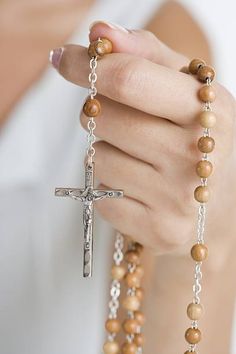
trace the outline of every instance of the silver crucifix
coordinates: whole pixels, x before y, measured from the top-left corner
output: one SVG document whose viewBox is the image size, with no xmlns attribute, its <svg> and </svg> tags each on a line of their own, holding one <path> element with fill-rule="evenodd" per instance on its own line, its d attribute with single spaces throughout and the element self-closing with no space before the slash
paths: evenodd
<svg viewBox="0 0 236 354">
<path fill-rule="evenodd" d="M 123 190 L 104 190 L 94 189 L 94 162 L 90 163 L 87 163 L 85 167 L 85 189 L 71 188 L 55 188 L 55 195 L 61 197 L 70 197 L 73 199 L 81 201 L 83 204 L 83 214 L 84 236 L 84 250 L 83 273 L 84 277 L 92 277 L 93 259 L 93 231 L 94 209 L 94 202 L 106 198 L 118 198 L 123 197 Z"/>
</svg>

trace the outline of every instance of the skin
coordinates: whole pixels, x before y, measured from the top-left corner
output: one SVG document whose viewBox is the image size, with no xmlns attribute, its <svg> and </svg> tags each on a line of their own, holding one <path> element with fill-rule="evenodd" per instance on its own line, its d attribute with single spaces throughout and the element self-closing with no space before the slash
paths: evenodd
<svg viewBox="0 0 236 354">
<path fill-rule="evenodd" d="M 193 191 L 200 181 L 195 172 L 195 166 L 201 155 L 196 146 L 196 141 L 203 134 L 197 118 L 202 106 L 196 93 L 201 85 L 194 77 L 178 71 L 190 61 L 166 46 L 151 33 L 146 31 L 132 31 L 128 33 L 110 28 L 102 24 L 97 24 L 91 31 L 90 40 L 100 37 L 110 38 L 114 45 L 114 53 L 106 56 L 100 61 L 97 70 L 98 77 L 97 86 L 102 107 L 102 112 L 97 121 L 96 135 L 103 140 L 96 143 L 96 172 L 101 188 L 123 188 L 126 196 L 120 201 L 104 200 L 96 206 L 101 215 L 123 234 L 131 235 L 154 254 L 159 256 L 150 267 L 152 272 L 149 278 L 152 282 L 146 285 L 148 295 L 146 306 L 148 316 L 146 353 L 151 353 L 158 343 L 159 352 L 172 353 L 174 347 L 181 352 L 186 345 L 183 339 L 183 333 L 189 324 L 184 317 L 186 305 L 192 300 L 191 290 L 193 265 L 188 256 L 195 232 L 195 223 L 197 211 L 197 204 L 193 197 Z M 231 278 L 224 277 L 224 285 L 231 285 L 231 292 L 226 295 L 219 289 L 226 267 L 233 269 L 232 255 L 231 250 L 235 243 L 234 231 L 236 226 L 234 220 L 235 192 L 232 188 L 235 179 L 234 134 L 235 100 L 227 90 L 218 83 L 213 83 L 218 97 L 212 106 L 220 123 L 212 131 L 218 147 L 217 153 L 213 153 L 211 158 L 215 171 L 210 180 L 210 187 L 213 192 L 209 203 L 207 231 L 208 244 L 211 251 L 211 256 L 205 268 L 206 279 L 212 279 L 204 285 L 207 296 L 202 295 L 208 311 L 203 327 L 208 337 L 201 345 L 202 350 L 214 349 L 217 354 L 229 348 L 230 334 L 235 287 L 231 283 Z M 87 87 L 88 65 L 87 49 L 81 46 L 67 45 L 60 63 L 59 72 L 68 80 L 81 86 Z M 220 330 L 219 323 L 212 324 L 212 316 L 218 309 L 218 302 L 226 298 L 226 304 L 221 314 L 226 330 L 219 341 L 215 342 L 215 333 Z M 81 123 L 86 129 L 87 119 L 81 112 Z M 209 294 L 219 294 L 214 302 Z M 178 329 L 175 322 L 171 320 L 175 315 L 178 320 Z M 227 235 L 227 242 L 222 242 L 222 235 Z M 160 317 L 152 309 L 159 309 Z M 77 70 L 79 60 L 81 71 Z M 98 78 L 110 78 L 106 80 Z"/>
<path fill-rule="evenodd" d="M 184 352 L 183 334 L 189 323 L 186 319 L 185 308 L 192 297 L 191 290 L 193 266 L 188 254 L 194 238 L 197 203 L 193 199 L 193 190 L 199 183 L 199 179 L 195 174 L 195 165 L 201 156 L 196 147 L 196 142 L 202 131 L 197 121 L 197 115 L 202 106 L 196 94 L 200 84 L 193 78 L 178 71 L 190 61 L 185 56 L 193 57 L 200 56 L 210 62 L 209 46 L 200 30 L 185 11 L 175 3 L 169 1 L 151 20 L 146 27 L 176 51 L 171 50 L 152 34 L 144 31 L 121 32 L 99 24 L 92 28 L 90 40 L 102 36 L 110 38 L 114 45 L 114 53 L 102 59 L 97 67 L 99 98 L 102 105 L 102 114 L 97 120 L 96 134 L 103 140 L 96 144 L 96 174 L 103 186 L 124 189 L 126 197 L 120 201 L 105 200 L 97 204 L 98 212 L 116 228 L 125 234 L 131 235 L 147 247 L 145 270 L 149 275 L 146 280 L 147 343 L 144 353 L 163 353 Z M 207 310 L 202 329 L 206 334 L 201 346 L 201 352 L 227 353 L 229 349 L 229 342 L 235 287 L 232 278 L 234 263 L 233 250 L 235 243 L 234 231 L 236 226 L 234 214 L 236 193 L 234 188 L 235 172 L 234 128 L 235 104 L 234 98 L 220 84 L 214 83 L 218 98 L 213 106 L 218 118 L 218 125 L 211 131 L 217 143 L 211 158 L 215 170 L 210 179 L 210 185 L 213 192 L 209 204 L 207 224 L 207 237 L 210 250 L 210 257 L 204 268 L 205 278 L 203 300 Z M 19 99 L 45 69 L 49 50 L 54 47 L 61 46 L 74 30 L 92 2 L 77 2 L 71 0 L 67 8 L 62 0 L 62 7 L 55 6 L 55 0 L 40 2 L 37 11 L 29 0 L 24 0 L 18 4 L 4 1 L 0 3 L 1 45 L 1 59 L 3 64 L 0 68 L 2 91 L 0 114 L 1 124 L 7 119 L 9 113 Z M 88 80 L 88 59 L 85 47 L 78 46 L 67 46 L 58 71 L 68 80 L 86 88 Z M 87 118 L 81 114 L 81 124 L 86 127 Z M 184 25 L 173 28 L 173 14 L 177 23 Z M 178 27 L 180 42 L 173 39 Z M 47 37 L 41 30 L 42 20 L 47 31 Z M 14 66 L 16 51 L 18 55 L 18 68 Z M 221 321 L 211 321 L 217 312 Z M 19 6 L 18 16 L 14 17 L 15 6 Z M 65 11 L 70 21 L 63 21 Z M 16 21 L 13 27 L 7 16 Z M 220 338 L 216 338 L 215 333 L 221 333 Z M 13 75 L 5 75 L 10 70 Z M 30 35 L 28 29 L 33 25 Z M 78 61 L 81 69 L 78 73 Z M 6 40 L 11 35 L 11 42 Z"/>
</svg>

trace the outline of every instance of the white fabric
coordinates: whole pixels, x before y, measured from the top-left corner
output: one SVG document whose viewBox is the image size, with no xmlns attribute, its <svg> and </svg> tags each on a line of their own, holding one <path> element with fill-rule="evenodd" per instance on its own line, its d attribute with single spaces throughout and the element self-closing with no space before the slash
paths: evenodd
<svg viewBox="0 0 236 354">
<path fill-rule="evenodd" d="M 53 194 L 55 186 L 83 186 L 83 164 L 86 136 L 79 123 L 79 111 L 88 91 L 68 83 L 50 68 L 41 79 L 25 96 L 12 113 L 8 123 L 0 134 L 0 195 L 1 199 L 0 210 L 1 221 L 0 226 L 1 243 L 0 252 L 0 282 L 1 286 L 0 299 L 0 352 L 4 354 L 71 354 L 82 353 L 91 354 L 100 353 L 103 340 L 103 324 L 107 310 L 108 288 L 108 276 L 112 230 L 108 224 L 100 219 L 95 221 L 95 273 L 91 280 L 81 279 L 82 265 L 82 238 L 81 219 L 82 211 L 80 203 L 65 199 L 55 198 Z M 235 55 L 232 43 L 234 31 L 231 27 L 233 11 L 219 2 L 207 1 L 182 0 L 189 9 L 197 7 L 200 22 L 210 12 L 207 22 L 210 37 L 216 49 L 217 66 L 224 69 L 223 82 L 235 93 L 236 87 L 231 78 L 234 71 Z M 132 0 L 99 0 L 85 19 L 81 30 L 73 36 L 73 42 L 88 45 L 88 25 L 94 20 L 100 19 L 109 20 L 131 28 L 143 27 L 162 1 L 154 0 L 137 1 Z M 228 20 L 224 20 L 224 13 Z"/>
</svg>

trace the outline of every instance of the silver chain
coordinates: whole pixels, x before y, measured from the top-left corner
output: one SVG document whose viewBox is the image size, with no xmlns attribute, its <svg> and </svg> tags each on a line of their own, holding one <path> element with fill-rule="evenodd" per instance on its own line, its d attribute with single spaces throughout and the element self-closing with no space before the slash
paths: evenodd
<svg viewBox="0 0 236 354">
<path fill-rule="evenodd" d="M 119 307 L 119 299 L 121 291 L 121 285 L 119 280 L 118 280 L 113 279 L 111 283 L 110 292 L 111 299 L 109 302 L 109 319 L 115 319 L 117 318 L 117 314 Z M 117 232 L 115 242 L 115 249 L 113 257 L 114 263 L 117 267 L 120 265 L 123 259 L 124 238 L 119 232 Z M 110 334 L 109 333 L 108 338 L 109 341 L 113 341 L 115 337 L 115 334 Z"/>
<path fill-rule="evenodd" d="M 203 276 L 201 268 L 202 268 L 202 262 L 195 262 L 194 274 L 193 295 L 194 295 L 193 299 L 193 303 L 200 304 L 201 301 L 200 296 L 202 289 L 201 283 Z M 206 217 L 206 203 L 199 203 L 198 211 L 197 228 L 197 244 L 204 244 L 204 237 Z M 212 111 L 211 103 L 207 101 L 204 105 L 204 111 Z M 189 344 L 189 352 L 196 352 L 197 348 L 197 344 Z M 209 128 L 203 128 L 203 136 L 210 136 L 210 132 Z M 207 186 L 208 182 L 208 178 L 201 178 L 201 186 Z M 198 321 L 193 320 L 191 323 L 192 328 L 198 328 Z M 209 160 L 207 153 L 203 153 L 202 160 Z M 211 87 L 211 81 L 207 79 L 207 85 Z"/>
<path fill-rule="evenodd" d="M 135 272 L 136 268 L 136 265 L 133 263 L 128 263 L 127 267 L 128 273 L 132 273 Z M 127 296 L 135 296 L 136 294 L 136 288 L 130 287 L 127 290 Z M 126 339 L 128 343 L 132 343 L 134 340 L 134 335 L 132 334 L 127 334 L 126 337 Z M 134 312 L 132 311 L 127 311 L 127 316 L 129 319 L 133 319 L 134 317 Z M 135 354 L 143 354 L 143 348 L 141 347 L 137 347 L 137 353 Z M 133 242 L 132 240 L 128 245 L 128 249 L 131 250 L 133 250 L 134 249 Z M 141 326 L 139 326 L 138 331 L 138 333 L 141 333 Z"/>
<path fill-rule="evenodd" d="M 96 128 L 96 123 L 94 119 L 94 117 L 90 117 L 87 125 L 88 131 L 89 132 L 87 138 L 88 143 L 87 154 L 88 162 L 91 163 L 93 162 L 93 158 L 95 154 L 95 150 L 94 146 L 93 146 L 96 140 L 96 136 L 95 136 L 94 132 Z M 90 68 L 91 70 L 89 76 L 89 80 L 90 84 L 89 91 L 90 98 L 93 99 L 97 94 L 97 89 L 95 85 L 97 80 L 97 76 L 96 71 L 98 60 L 97 56 L 91 58 L 90 63 Z"/>
</svg>

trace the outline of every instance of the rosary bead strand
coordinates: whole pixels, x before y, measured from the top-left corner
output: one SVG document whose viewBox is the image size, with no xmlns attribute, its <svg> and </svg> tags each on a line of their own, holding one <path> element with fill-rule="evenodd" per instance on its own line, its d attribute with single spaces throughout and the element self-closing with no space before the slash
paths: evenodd
<svg viewBox="0 0 236 354">
<path fill-rule="evenodd" d="M 123 322 L 123 328 L 126 335 L 126 341 L 122 347 L 122 354 L 143 354 L 144 337 L 141 331 L 141 327 L 142 327 L 145 321 L 144 315 L 139 311 L 143 297 L 143 290 L 141 287 L 141 280 L 144 274 L 143 268 L 140 264 L 140 258 L 143 247 L 139 243 L 131 241 L 129 244 L 127 252 L 125 254 L 125 260 L 127 264 L 128 271 L 124 279 L 127 287 L 127 295 L 123 302 L 123 306 L 127 311 L 128 318 Z"/>
<path fill-rule="evenodd" d="M 206 214 L 206 204 L 210 197 L 210 192 L 208 186 L 208 178 L 212 173 L 213 169 L 213 165 L 208 159 L 208 154 L 214 150 L 215 146 L 215 141 L 210 135 L 210 128 L 214 128 L 216 121 L 216 117 L 212 110 L 211 104 L 216 98 L 215 92 L 211 84 L 215 76 L 215 72 L 213 68 L 205 64 L 205 62 L 199 59 L 193 59 L 189 65 L 189 72 L 192 74 L 197 76 L 198 80 L 205 83 L 205 85 L 201 87 L 198 94 L 200 99 L 204 104 L 203 110 L 199 115 L 199 122 L 203 129 L 203 135 L 198 141 L 197 147 L 203 154 L 202 159 L 196 164 L 196 174 L 201 178 L 201 185 L 197 186 L 194 192 L 194 197 L 197 202 L 199 202 L 197 227 L 197 243 L 191 248 L 191 256 L 195 263 L 195 269 L 193 290 L 194 296 L 192 303 L 189 304 L 187 308 L 187 315 L 191 322 L 191 327 L 186 330 L 185 334 L 185 338 L 189 345 L 189 349 L 184 354 L 197 354 L 197 344 L 201 341 L 202 335 L 198 327 L 198 322 L 201 318 L 204 312 L 203 306 L 201 304 L 200 300 L 202 273 L 201 269 L 203 261 L 207 259 L 208 253 L 208 249 L 205 244 L 204 237 Z"/>
<path fill-rule="evenodd" d="M 115 242 L 115 249 L 113 257 L 114 263 L 111 273 L 112 280 L 111 284 L 110 293 L 111 299 L 109 303 L 109 309 L 110 309 L 108 318 L 106 322 L 105 327 L 108 333 L 107 341 L 104 345 L 103 350 L 104 354 L 116 354 L 120 352 L 120 347 L 117 341 L 115 340 L 117 335 L 120 331 L 121 327 L 120 321 L 118 319 L 119 299 L 121 291 L 121 282 L 125 275 L 126 270 L 124 266 L 122 265 L 123 257 L 124 237 L 119 233 L 117 232 Z"/>
</svg>

